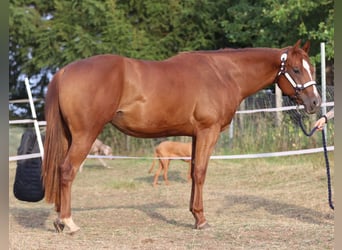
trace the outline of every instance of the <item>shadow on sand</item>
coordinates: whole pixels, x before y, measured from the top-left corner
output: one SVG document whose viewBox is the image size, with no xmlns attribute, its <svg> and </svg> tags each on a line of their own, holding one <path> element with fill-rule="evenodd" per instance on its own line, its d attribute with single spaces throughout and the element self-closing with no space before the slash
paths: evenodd
<svg viewBox="0 0 342 250">
<path fill-rule="evenodd" d="M 31 228 L 40 228 L 46 230 L 46 226 L 45 223 L 50 214 L 53 210 L 46 208 L 10 208 L 9 213 L 10 211 L 10 216 L 11 216 L 15 219 L 17 223 L 23 227 L 28 229 Z"/>
<path fill-rule="evenodd" d="M 272 215 L 276 215 L 298 220 L 306 223 L 315 224 L 319 224 L 334 225 L 334 214 L 332 209 L 330 213 L 322 213 L 312 209 L 296 205 L 290 204 L 285 203 L 274 200 L 268 199 L 261 197 L 250 195 L 228 195 L 225 200 L 224 209 L 231 208 L 238 205 L 245 205 L 246 209 L 242 210 L 241 213 L 259 209 L 262 208 Z"/>
</svg>

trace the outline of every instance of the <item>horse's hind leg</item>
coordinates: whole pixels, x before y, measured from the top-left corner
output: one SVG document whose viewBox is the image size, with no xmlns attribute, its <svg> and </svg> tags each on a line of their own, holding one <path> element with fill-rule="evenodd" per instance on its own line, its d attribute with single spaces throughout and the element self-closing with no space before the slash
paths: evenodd
<svg viewBox="0 0 342 250">
<path fill-rule="evenodd" d="M 60 169 L 60 193 L 61 197 L 60 202 L 60 221 L 64 223 L 69 229 L 72 234 L 80 229 L 73 221 L 71 214 L 71 191 L 72 183 L 75 178 L 79 168 L 89 152 L 94 139 L 93 136 L 86 136 L 80 137 L 74 136 L 70 147 L 65 160 Z"/>
</svg>

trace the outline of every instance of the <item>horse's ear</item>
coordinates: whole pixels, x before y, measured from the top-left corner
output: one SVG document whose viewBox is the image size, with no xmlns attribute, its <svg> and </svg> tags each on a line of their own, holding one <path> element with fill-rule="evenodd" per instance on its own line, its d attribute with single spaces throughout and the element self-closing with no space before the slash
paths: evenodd
<svg viewBox="0 0 342 250">
<path fill-rule="evenodd" d="M 295 43 L 294 48 L 296 48 L 296 49 L 300 47 L 301 41 L 301 39 L 300 39 Z"/>
<path fill-rule="evenodd" d="M 307 41 L 306 42 L 303 46 L 302 49 L 308 54 L 309 53 L 310 45 L 310 41 L 309 40 Z"/>
</svg>

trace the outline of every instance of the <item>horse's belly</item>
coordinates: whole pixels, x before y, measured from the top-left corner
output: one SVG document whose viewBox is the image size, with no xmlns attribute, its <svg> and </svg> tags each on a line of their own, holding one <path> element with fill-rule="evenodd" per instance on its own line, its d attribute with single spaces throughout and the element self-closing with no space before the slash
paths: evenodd
<svg viewBox="0 0 342 250">
<path fill-rule="evenodd" d="M 192 135 L 192 129 L 190 125 L 185 122 L 181 122 L 178 120 L 172 119 L 172 117 L 168 116 L 167 117 L 161 116 L 148 115 L 141 111 L 129 112 L 131 111 L 118 110 L 113 118 L 111 123 L 121 131 L 126 134 L 131 135 L 137 137 L 147 138 L 151 138 L 169 136 L 174 136 L 181 135 L 188 136 Z"/>
</svg>

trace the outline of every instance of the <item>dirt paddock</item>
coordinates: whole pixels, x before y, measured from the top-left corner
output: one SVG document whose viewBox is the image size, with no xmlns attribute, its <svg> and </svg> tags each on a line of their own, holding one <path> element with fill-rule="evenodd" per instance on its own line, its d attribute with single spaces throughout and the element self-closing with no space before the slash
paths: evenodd
<svg viewBox="0 0 342 250">
<path fill-rule="evenodd" d="M 204 192 L 204 204 L 206 217 L 211 227 L 205 230 L 193 230 L 194 220 L 188 209 L 191 185 L 186 181 L 187 163 L 176 161 L 171 162 L 169 172 L 170 185 L 166 186 L 160 177 L 159 184 L 156 188 L 152 188 L 153 174 L 147 174 L 151 162 L 146 160 L 113 160 L 107 162 L 112 168 L 104 168 L 95 160 L 87 160 L 84 166 L 83 172 L 79 173 L 74 183 L 72 193 L 72 208 L 74 221 L 81 227 L 80 231 L 72 236 L 65 233 L 55 234 L 52 222 L 55 218 L 53 206 L 42 201 L 33 203 L 19 201 L 12 194 L 16 163 L 10 163 L 9 190 L 9 233 L 10 249 L 194 249 L 333 249 L 334 233 L 334 212 L 328 207 L 324 158 L 319 155 L 249 160 L 210 160 Z M 333 154 L 330 158 L 333 176 Z"/>
</svg>

